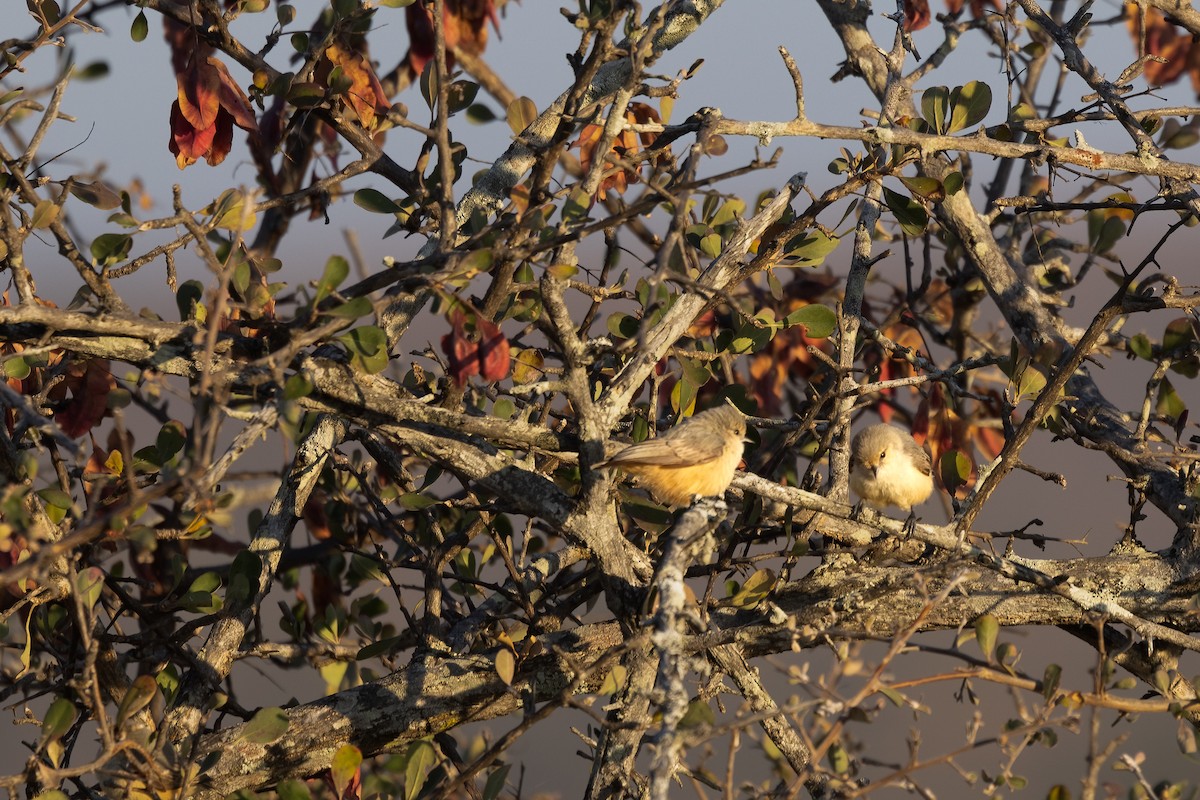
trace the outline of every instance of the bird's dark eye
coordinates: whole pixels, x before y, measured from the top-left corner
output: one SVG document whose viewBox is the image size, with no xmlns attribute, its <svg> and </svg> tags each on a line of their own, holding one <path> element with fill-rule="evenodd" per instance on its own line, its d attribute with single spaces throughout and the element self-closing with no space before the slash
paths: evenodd
<svg viewBox="0 0 1200 800">
<path fill-rule="evenodd" d="M 881 451 L 879 455 L 879 460 L 881 461 L 885 459 L 887 451 Z"/>
</svg>

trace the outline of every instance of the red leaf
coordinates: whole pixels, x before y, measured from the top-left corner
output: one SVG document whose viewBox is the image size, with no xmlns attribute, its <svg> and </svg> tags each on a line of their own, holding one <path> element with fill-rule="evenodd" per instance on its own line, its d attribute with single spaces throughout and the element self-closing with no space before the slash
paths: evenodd
<svg viewBox="0 0 1200 800">
<path fill-rule="evenodd" d="M 1180 30 L 1168 21 L 1161 12 L 1151 9 L 1145 20 L 1145 54 L 1167 59 L 1166 63 L 1147 61 L 1144 68 L 1145 77 L 1149 83 L 1160 86 L 1176 81 L 1196 59 L 1191 35 Z M 1140 15 L 1140 5 L 1126 2 L 1126 18 L 1128 27 L 1136 44 L 1141 44 L 1140 39 L 1143 21 Z"/>
<path fill-rule="evenodd" d="M 197 62 L 193 61 L 184 72 L 177 74 L 178 94 L 178 103 L 183 117 L 196 129 L 208 128 L 215 124 L 217 113 L 220 106 L 220 78 L 216 70 L 206 61 Z"/>
<path fill-rule="evenodd" d="M 216 126 L 201 130 L 195 129 L 186 119 L 181 112 L 179 102 L 175 101 L 172 106 L 170 119 L 171 135 L 169 150 L 175 156 L 179 168 L 183 169 L 205 155 L 211 148 L 216 132 Z"/>
<path fill-rule="evenodd" d="M 109 414 L 108 395 L 117 385 L 110 372 L 110 362 L 106 359 L 92 359 L 69 366 L 67 372 L 67 378 L 51 390 L 50 397 L 56 400 L 64 398 L 69 390 L 71 397 L 55 416 L 55 420 L 66 435 L 73 438 L 80 436 L 89 431 Z"/>
<path fill-rule="evenodd" d="M 509 342 L 500 330 L 499 326 L 485 320 L 479 320 L 478 325 L 480 336 L 479 355 L 481 364 L 480 371 L 481 376 L 485 381 L 493 382 L 501 380 L 507 376 L 510 368 L 510 349 Z"/>
<path fill-rule="evenodd" d="M 210 147 L 204 155 L 206 162 L 211 166 L 215 166 L 223 162 L 232 148 L 233 126 L 233 119 L 223 107 L 219 112 L 217 121 L 213 128 L 214 134 Z"/>
<path fill-rule="evenodd" d="M 178 28 L 167 25 L 167 39 L 173 50 L 173 64 L 178 68 L 180 63 L 187 64 L 177 74 L 177 98 L 171 109 L 170 124 L 171 129 L 170 152 L 176 156 L 177 164 L 181 170 L 203 157 L 211 167 L 220 164 L 230 152 L 232 145 L 232 128 L 234 124 L 253 133 L 259 131 L 254 113 L 245 94 L 233 79 L 222 62 L 212 57 L 200 57 L 208 50 Z"/>
<path fill-rule="evenodd" d="M 220 105 L 231 117 L 233 122 L 244 130 L 252 132 L 257 132 L 258 128 L 254 112 L 246 95 L 232 77 L 223 63 L 211 57 L 207 61 L 208 65 L 215 71 L 219 85 L 218 93 Z"/>
<path fill-rule="evenodd" d="M 459 387 L 465 385 L 471 375 L 480 375 L 487 381 L 498 381 L 507 376 L 511 361 L 509 344 L 498 326 L 485 320 L 477 320 L 474 337 L 466 331 L 466 318 L 462 309 L 456 309 L 451 316 L 452 331 L 442 338 L 442 347 L 447 356 L 450 375 Z"/>
<path fill-rule="evenodd" d="M 905 23 L 904 27 L 906 31 L 913 31 L 922 29 L 929 25 L 931 18 L 931 12 L 928 4 L 928 0 L 905 0 L 904 4 L 905 18 Z"/>
<path fill-rule="evenodd" d="M 499 23 L 494 0 L 447 0 L 444 4 L 444 34 L 447 50 L 459 48 L 474 54 L 481 54 L 486 49 L 488 20 L 499 32 Z M 433 26 L 433 3 L 428 0 L 419 0 L 406 8 L 406 22 L 410 38 L 410 47 L 407 60 L 414 74 L 420 75 L 428 62 L 434 57 L 435 41 Z M 448 67 L 453 65 L 452 55 L 448 52 Z"/>
</svg>

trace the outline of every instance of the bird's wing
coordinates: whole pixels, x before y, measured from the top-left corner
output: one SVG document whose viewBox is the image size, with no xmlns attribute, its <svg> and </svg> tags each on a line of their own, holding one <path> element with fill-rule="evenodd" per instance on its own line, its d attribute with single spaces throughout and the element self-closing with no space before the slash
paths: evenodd
<svg viewBox="0 0 1200 800">
<path fill-rule="evenodd" d="M 708 435 L 671 436 L 675 431 L 683 428 L 676 428 L 662 436 L 646 440 L 628 447 L 606 460 L 605 465 L 640 464 L 666 466 L 689 466 L 704 463 L 718 458 L 721 454 L 724 444 L 720 436 L 714 432 Z"/>
<path fill-rule="evenodd" d="M 924 445 L 919 445 L 910 437 L 908 437 L 907 449 L 914 465 L 925 475 L 931 475 L 932 471 L 931 452 L 927 441 Z"/>
</svg>

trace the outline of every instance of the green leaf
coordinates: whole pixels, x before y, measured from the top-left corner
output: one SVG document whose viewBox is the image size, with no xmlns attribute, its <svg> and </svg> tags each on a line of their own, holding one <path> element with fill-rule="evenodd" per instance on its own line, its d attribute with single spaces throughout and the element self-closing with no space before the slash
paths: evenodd
<svg viewBox="0 0 1200 800">
<path fill-rule="evenodd" d="M 140 9 L 131 26 L 130 35 L 132 40 L 139 43 L 145 40 L 148 34 L 148 21 L 144 12 Z"/>
<path fill-rule="evenodd" d="M 195 579 L 189 587 L 188 592 L 210 592 L 214 591 L 220 587 L 221 583 L 219 575 L 215 572 L 210 571 L 202 574 Z"/>
<path fill-rule="evenodd" d="M 1027 396 L 1035 397 L 1044 389 L 1047 383 L 1047 376 L 1039 365 L 1030 364 L 1021 372 L 1016 384 L 1018 401 Z"/>
<path fill-rule="evenodd" d="M 31 228 L 38 229 L 46 228 L 53 224 L 58 217 L 60 208 L 53 200 L 41 200 L 36 204 L 31 221 Z"/>
<path fill-rule="evenodd" d="M 335 290 L 345 280 L 349 273 L 349 264 L 345 258 L 335 255 L 327 260 L 323 274 L 317 285 L 314 300 L 314 304 L 319 302 Z"/>
<path fill-rule="evenodd" d="M 340 797 L 358 772 L 363 760 L 362 752 L 352 744 L 345 744 L 339 748 L 333 757 L 330 768 L 331 778 L 334 784 L 336 794 Z"/>
<path fill-rule="evenodd" d="M 494 254 L 492 248 L 481 248 L 473 251 L 459 260 L 454 268 L 453 280 L 466 282 L 478 275 L 489 271 L 494 263 Z"/>
<path fill-rule="evenodd" d="M 992 660 L 995 653 L 996 643 L 1000 627 L 998 620 L 995 616 L 988 614 L 976 619 L 974 625 L 976 641 L 987 660 Z"/>
<path fill-rule="evenodd" d="M 174 665 L 169 664 L 155 675 L 155 681 L 168 704 L 172 703 L 179 688 L 180 682 L 179 676 Z"/>
<path fill-rule="evenodd" d="M 586 219 L 592 202 L 592 197 L 583 191 L 578 189 L 571 192 L 565 201 L 562 207 L 562 218 L 566 221 L 577 221 Z"/>
<path fill-rule="evenodd" d="M 751 609 L 757 607 L 762 601 L 768 597 L 777 580 L 775 573 L 771 569 L 763 568 L 753 573 L 745 582 L 737 593 L 731 600 L 732 605 L 739 608 Z"/>
<path fill-rule="evenodd" d="M 521 385 L 530 383 L 540 380 L 545 376 L 544 367 L 544 358 L 538 349 L 532 348 L 526 348 L 515 352 L 512 359 L 512 378 L 515 383 Z"/>
<path fill-rule="evenodd" d="M 90 567 L 78 573 L 75 582 L 76 593 L 85 608 L 90 609 L 95 606 L 101 595 L 104 584 L 104 572 L 97 567 Z"/>
<path fill-rule="evenodd" d="M 536 105 L 532 99 L 522 96 L 513 101 L 509 106 L 506 113 L 507 120 L 513 133 L 518 135 L 528 127 L 537 117 L 537 110 Z"/>
<path fill-rule="evenodd" d="M 466 116 L 469 122 L 476 124 L 484 124 L 495 120 L 497 117 L 494 111 L 489 107 L 481 103 L 476 103 L 469 106 L 466 111 Z"/>
<path fill-rule="evenodd" d="M 620 312 L 617 312 L 610 315 L 606 321 L 606 326 L 610 334 L 619 339 L 629 339 L 636 336 L 640 327 L 639 320 L 631 315 Z"/>
<path fill-rule="evenodd" d="M 840 242 L 839 238 L 826 236 L 821 230 L 812 230 L 795 237 L 787 242 L 784 246 L 784 258 L 794 261 L 798 266 L 819 266 L 829 254 L 833 252 Z"/>
<path fill-rule="evenodd" d="M 275 790 L 279 800 L 311 800 L 311 793 L 307 786 L 303 781 L 293 779 L 289 779 L 279 783 Z M 387 0 L 381 0 L 385 5 Z"/>
<path fill-rule="evenodd" d="M 210 592 L 187 592 L 178 600 L 178 607 L 192 613 L 209 614 L 214 613 L 223 607 L 223 602 L 220 597 Z"/>
<path fill-rule="evenodd" d="M 261 556 L 251 550 L 243 549 L 236 555 L 230 568 L 230 579 L 239 578 L 243 579 L 251 586 L 258 587 L 261 581 L 263 564 Z"/>
<path fill-rule="evenodd" d="M 941 182 L 933 178 L 920 176 L 916 177 L 907 177 L 899 176 L 900 181 L 915 195 L 931 200 L 939 200 L 946 194 Z"/>
<path fill-rule="evenodd" d="M 453 82 L 448 88 L 448 108 L 450 114 L 455 114 L 469 107 L 474 102 L 479 90 L 479 84 L 464 80 L 459 80 Z"/>
<path fill-rule="evenodd" d="M 972 469 L 971 459 L 959 449 L 949 450 L 942 454 L 939 460 L 939 473 L 943 485 L 949 493 L 953 494 L 959 488 L 969 481 Z"/>
<path fill-rule="evenodd" d="M 719 234 L 711 233 L 701 238 L 699 244 L 699 250 L 710 258 L 717 258 L 721 254 L 723 246 L 722 240 Z"/>
<path fill-rule="evenodd" d="M 1187 407 L 1169 380 L 1164 377 L 1159 387 L 1155 413 L 1173 425 L 1183 415 L 1187 412 Z"/>
<path fill-rule="evenodd" d="M 90 249 L 94 264 L 101 267 L 108 266 L 124 261 L 128 257 L 132 244 L 132 238 L 129 234 L 105 233 L 96 238 L 92 243 Z"/>
<path fill-rule="evenodd" d="M 361 318 L 372 313 L 374 309 L 371 299 L 365 296 L 360 296 L 339 305 L 322 313 L 335 317 L 352 320 Z"/>
<path fill-rule="evenodd" d="M 941 134 L 946 133 L 946 119 L 949 108 L 949 89 L 944 86 L 935 86 L 927 89 L 923 92 L 921 101 L 922 115 L 934 133 Z"/>
<path fill-rule="evenodd" d="M 56 740 L 69 731 L 77 718 L 78 713 L 74 703 L 66 697 L 58 697 L 52 702 L 42 722 L 42 735 L 41 739 L 43 743 Z"/>
<path fill-rule="evenodd" d="M 115 190 L 100 181 L 90 182 L 80 182 L 72 181 L 68 187 L 71 194 L 81 201 L 101 210 L 110 210 L 120 207 L 122 202 L 120 194 Z"/>
<path fill-rule="evenodd" d="M 202 311 L 203 285 L 197 280 L 191 279 L 180 285 L 176 297 L 176 301 L 180 314 L 181 321 L 200 317 L 197 311 Z"/>
<path fill-rule="evenodd" d="M 715 714 L 708 703 L 700 699 L 695 699 L 690 702 L 685 713 L 678 723 L 679 730 L 693 730 L 699 728 L 709 728 L 715 724 Z"/>
<path fill-rule="evenodd" d="M 1165 328 L 1162 340 L 1162 350 L 1169 353 L 1191 347 L 1196 341 L 1195 335 L 1190 320 L 1185 317 L 1171 321 Z"/>
<path fill-rule="evenodd" d="M 699 387 L 695 384 L 683 377 L 674 384 L 670 396 L 672 409 L 678 414 L 689 417 L 694 411 Z"/>
<path fill-rule="evenodd" d="M 1152 360 L 1153 356 L 1153 346 L 1148 337 L 1144 333 L 1140 333 L 1130 338 L 1128 346 L 1131 352 L 1137 356 L 1145 360 Z"/>
<path fill-rule="evenodd" d="M 804 326 L 806 338 L 821 339 L 829 337 L 836 328 L 836 315 L 834 311 L 825 306 L 817 304 L 809 304 L 788 315 L 784 320 L 786 327 Z"/>
<path fill-rule="evenodd" d="M 75 79 L 87 81 L 100 79 L 108 75 L 110 71 L 108 63 L 104 61 L 95 61 L 73 71 Z"/>
<path fill-rule="evenodd" d="M 504 420 L 508 420 L 512 418 L 516 411 L 514 403 L 508 398 L 500 398 L 493 404 L 493 415 L 499 419 Z"/>
<path fill-rule="evenodd" d="M 426 495 L 416 492 L 409 492 L 400 496 L 399 501 L 402 508 L 409 511 L 417 511 L 425 509 L 437 504 L 439 501 Z"/>
<path fill-rule="evenodd" d="M 353 200 L 356 205 L 372 213 L 387 213 L 394 214 L 403 211 L 402 207 L 377 190 L 369 188 L 364 188 L 355 192 Z"/>
<path fill-rule="evenodd" d="M 290 376 L 285 383 L 284 392 L 285 398 L 289 400 L 296 400 L 307 396 L 312 393 L 315 388 L 314 384 L 305 376 L 299 373 Z"/>
<path fill-rule="evenodd" d="M 180 421 L 172 420 L 165 423 L 156 436 L 155 446 L 162 460 L 161 464 L 181 451 L 187 443 L 187 432 Z"/>
<path fill-rule="evenodd" d="M 268 707 L 259 710 L 247 724 L 241 729 L 240 738 L 245 741 L 256 744 L 269 744 L 276 741 L 284 735 L 288 729 L 290 722 L 285 712 L 280 707 Z"/>
<path fill-rule="evenodd" d="M 437 761 L 436 753 L 431 743 L 425 740 L 419 740 L 411 745 L 407 752 L 407 763 L 405 771 L 405 800 L 416 800 L 424 785 L 428 771 Z"/>
<path fill-rule="evenodd" d="M 52 507 L 64 510 L 68 510 L 73 506 L 73 501 L 70 495 L 60 489 L 54 488 L 48 488 L 36 491 L 36 493 L 43 502 Z"/>
<path fill-rule="evenodd" d="M 31 374 L 32 370 L 31 366 L 25 358 L 17 356 L 11 356 L 4 361 L 4 371 L 5 377 L 18 380 L 23 380 Z"/>
<path fill-rule="evenodd" d="M 885 202 L 896 218 L 905 234 L 913 237 L 920 236 L 924 231 L 928 223 L 928 215 L 923 206 L 915 200 L 885 187 L 883 191 Z"/>
<path fill-rule="evenodd" d="M 352 364 L 368 374 L 376 374 L 383 371 L 388 366 L 388 356 L 386 334 L 376 326 L 362 326 L 339 336 L 338 340 L 346 346 L 351 355 Z"/>
<path fill-rule="evenodd" d="M 506 779 L 511 767 L 509 764 L 503 764 L 494 770 L 488 775 L 482 795 L 483 800 L 496 800 L 505 787 Z"/>
<path fill-rule="evenodd" d="M 1104 253 L 1110 251 L 1115 244 L 1125 235 L 1126 229 L 1124 221 L 1108 210 L 1094 210 L 1088 212 L 1087 216 L 1089 245 L 1095 253 Z"/>
<path fill-rule="evenodd" d="M 892 688 L 884 685 L 880 685 L 877 690 L 882 694 L 894 705 L 899 708 L 904 708 L 908 707 L 908 703 L 904 695 Z"/>
<path fill-rule="evenodd" d="M 497 674 L 505 684 L 511 686 L 515 673 L 515 668 L 516 664 L 514 655 L 509 649 L 501 647 L 497 652 L 494 658 L 494 666 Z"/>
<path fill-rule="evenodd" d="M 1186 126 L 1182 126 L 1176 119 L 1168 119 L 1164 125 L 1160 139 L 1160 146 L 1169 149 L 1185 149 L 1197 143 L 1200 139 L 1194 120 Z M 1150 121 L 1144 119 L 1144 123 Z M 1152 134 L 1153 131 L 1146 131 Z"/>
<path fill-rule="evenodd" d="M 118 730 L 122 728 L 128 720 L 150 704 L 159 690 L 158 684 L 152 675 L 142 675 L 136 678 L 122 699 L 116 716 L 115 725 Z"/>
<path fill-rule="evenodd" d="M 621 690 L 625 685 L 627 678 L 627 669 L 623 666 L 618 664 L 613 666 L 606 676 L 599 690 L 599 694 L 611 695 L 615 694 Z"/>
<path fill-rule="evenodd" d="M 321 677 L 325 684 L 325 690 L 328 695 L 336 693 L 341 687 L 349 667 L 349 663 L 345 661 L 330 661 L 320 666 L 318 670 Z"/>
<path fill-rule="evenodd" d="M 360 661 L 369 659 L 384 654 L 389 653 L 400 645 L 404 638 L 400 636 L 393 636 L 367 645 L 361 648 L 356 656 L 356 660 Z"/>
<path fill-rule="evenodd" d="M 1061 679 L 1062 669 L 1059 665 L 1052 663 L 1046 667 L 1044 673 L 1042 691 L 1043 696 L 1047 702 L 1051 702 L 1059 687 Z"/>
<path fill-rule="evenodd" d="M 951 115 L 948 133 L 952 133 L 975 126 L 985 118 L 990 108 L 992 100 L 990 85 L 979 81 L 971 81 L 965 85 L 954 89 L 950 95 Z"/>
<path fill-rule="evenodd" d="M 255 225 L 257 215 L 254 210 L 245 208 L 245 193 L 234 189 L 227 189 L 220 194 L 216 200 L 204 209 L 212 218 L 215 222 L 216 227 L 231 231 L 248 231 Z"/>
<path fill-rule="evenodd" d="M 950 196 L 955 194 L 962 189 L 964 182 L 964 178 L 961 172 L 954 172 L 947 174 L 943 181 L 943 187 L 946 195 Z"/>
</svg>

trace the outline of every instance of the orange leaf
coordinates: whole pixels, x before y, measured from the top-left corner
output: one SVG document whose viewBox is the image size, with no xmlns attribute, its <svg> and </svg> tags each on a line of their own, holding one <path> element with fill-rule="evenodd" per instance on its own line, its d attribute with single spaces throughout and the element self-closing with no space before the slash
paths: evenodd
<svg viewBox="0 0 1200 800">
<path fill-rule="evenodd" d="M 1126 16 L 1127 24 L 1136 44 L 1144 47 L 1145 54 L 1167 59 L 1166 63 L 1151 61 L 1145 62 L 1144 73 L 1147 81 L 1156 85 L 1165 85 L 1178 79 L 1193 61 L 1192 35 L 1182 32 L 1168 21 L 1161 12 L 1151 9 L 1145 20 L 1145 43 L 1139 41 L 1142 28 L 1139 4 L 1126 2 Z"/>
<path fill-rule="evenodd" d="M 331 66 L 340 67 L 344 76 L 350 80 L 351 84 L 345 95 L 345 101 L 355 113 L 363 126 L 369 128 L 374 126 L 377 113 L 386 112 L 390 105 L 387 97 L 370 63 L 364 55 L 335 41 L 324 52 Z"/>
<path fill-rule="evenodd" d="M 182 116 L 196 129 L 205 129 L 214 125 L 220 104 L 220 78 L 217 72 L 208 61 L 193 61 L 184 72 L 177 74 L 178 102 Z"/>
</svg>

